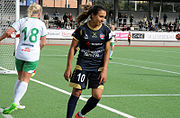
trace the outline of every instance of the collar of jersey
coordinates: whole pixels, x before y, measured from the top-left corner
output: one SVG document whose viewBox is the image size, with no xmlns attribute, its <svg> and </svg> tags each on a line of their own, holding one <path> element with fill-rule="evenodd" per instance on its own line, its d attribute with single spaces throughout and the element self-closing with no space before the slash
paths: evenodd
<svg viewBox="0 0 180 118">
<path fill-rule="evenodd" d="M 87 22 L 88 27 L 92 30 L 95 30 L 96 31 L 100 29 L 102 25 L 102 23 L 99 27 L 95 28 L 91 27 L 89 24 L 89 22 Z"/>
</svg>

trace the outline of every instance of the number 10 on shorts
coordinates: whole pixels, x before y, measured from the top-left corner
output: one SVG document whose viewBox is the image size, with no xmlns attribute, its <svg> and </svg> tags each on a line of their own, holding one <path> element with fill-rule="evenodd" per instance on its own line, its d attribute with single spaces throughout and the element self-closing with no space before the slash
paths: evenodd
<svg viewBox="0 0 180 118">
<path fill-rule="evenodd" d="M 79 73 L 77 76 L 78 76 L 78 81 L 80 82 L 84 82 L 85 78 L 86 75 L 84 74 Z"/>
</svg>

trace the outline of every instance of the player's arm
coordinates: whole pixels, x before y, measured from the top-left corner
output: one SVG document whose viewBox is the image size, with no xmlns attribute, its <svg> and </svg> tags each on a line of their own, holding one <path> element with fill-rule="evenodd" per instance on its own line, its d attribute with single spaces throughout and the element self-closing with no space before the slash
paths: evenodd
<svg viewBox="0 0 180 118">
<path fill-rule="evenodd" d="M 118 40 L 116 37 L 116 33 L 114 37 L 117 43 Z"/>
<path fill-rule="evenodd" d="M 118 42 L 118 40 L 119 39 L 115 38 L 116 42 Z"/>
<path fill-rule="evenodd" d="M 44 37 L 41 37 L 40 48 L 41 49 L 45 46 L 46 42 L 46 36 L 42 36 Z"/>
<path fill-rule="evenodd" d="M 0 38 L 0 41 L 8 37 L 10 37 L 13 32 L 15 32 L 14 28 L 10 27 L 12 28 L 6 30 Z"/>
<path fill-rule="evenodd" d="M 74 52 L 78 44 L 78 40 L 74 39 L 73 39 L 69 50 L 67 64 L 66 69 L 64 74 L 64 78 L 68 81 L 71 75 L 71 66 L 74 55 Z"/>
<path fill-rule="evenodd" d="M 103 83 L 105 83 L 107 79 L 107 69 L 109 61 L 110 53 L 110 41 L 106 42 L 106 45 L 104 59 L 104 67 L 101 73 L 100 78 L 100 82 L 99 82 L 100 84 L 103 80 Z"/>
</svg>

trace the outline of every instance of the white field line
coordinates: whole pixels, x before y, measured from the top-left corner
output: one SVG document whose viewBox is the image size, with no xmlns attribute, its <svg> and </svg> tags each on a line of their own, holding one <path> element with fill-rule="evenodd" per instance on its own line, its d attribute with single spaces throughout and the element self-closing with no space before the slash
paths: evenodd
<svg viewBox="0 0 180 118">
<path fill-rule="evenodd" d="M 2 114 L 3 110 L 4 109 L 0 108 L 0 114 L 5 118 L 14 118 L 12 116 L 8 114 L 3 114 L 3 112 Z"/>
<path fill-rule="evenodd" d="M 142 64 L 142 62 L 154 64 L 164 65 L 169 66 L 176 67 L 180 67 L 180 66 L 176 65 L 167 64 L 154 62 L 141 60 L 138 60 L 126 58 L 116 58 L 116 57 L 113 59 L 118 59 L 122 60 L 120 59 L 125 60 L 139 62 L 141 62 Z M 40 56 L 52 57 L 50 56 L 55 57 L 57 56 L 58 57 L 64 57 L 62 56 L 67 57 L 67 55 L 42 55 Z M 78 56 L 73 56 L 76 57 Z"/>
<path fill-rule="evenodd" d="M 140 60 L 135 59 L 123 58 L 112 58 L 115 59 L 126 60 L 131 61 L 143 63 L 143 62 L 147 63 L 156 64 L 169 66 L 176 67 L 180 67 L 180 65 L 178 66 L 179 65 L 174 65 L 161 63 L 148 61 Z"/>
<path fill-rule="evenodd" d="M 148 50 L 136 49 L 139 51 L 144 51 L 142 52 L 147 51 L 145 52 L 149 51 L 154 52 L 167 53 L 180 53 L 180 52 L 171 50 L 151 50 L 153 49 Z"/>
<path fill-rule="evenodd" d="M 9 70 L 5 68 L 1 67 L 0 68 L 0 74 L 17 74 L 17 71 L 13 70 Z"/>
<path fill-rule="evenodd" d="M 102 104 L 100 104 L 96 105 L 102 108 L 115 113 L 119 115 L 123 116 L 127 118 L 135 118 L 135 117 L 125 113 L 119 111 L 115 109 Z M 32 78 L 31 77 L 31 81 L 33 81 L 37 83 L 50 88 L 63 93 L 69 95 L 71 95 L 71 93 L 59 88 L 53 86 L 43 82 L 36 80 Z M 81 97 L 78 99 L 85 101 L 89 100 L 88 99 Z"/>
<path fill-rule="evenodd" d="M 0 67 L 0 69 L 7 71 L 11 71 L 7 69 L 5 69 L 7 68 Z"/>
<path fill-rule="evenodd" d="M 139 62 L 141 62 L 142 64 L 142 62 L 154 64 L 164 65 L 169 66 L 176 67 L 180 67 L 180 66 L 176 65 L 167 64 L 154 62 L 141 60 L 138 60 L 126 58 L 116 58 L 116 57 L 113 59 L 118 59 L 122 60 L 120 59 L 125 60 Z M 40 56 L 52 57 L 50 56 L 55 57 L 57 56 L 58 57 L 64 57 L 62 56 L 67 57 L 67 55 L 42 55 Z M 73 56 L 76 57 L 78 56 Z"/>
<path fill-rule="evenodd" d="M 178 75 L 180 74 L 179 72 L 177 72 L 166 70 L 155 68 L 148 67 L 135 65 L 122 63 L 116 62 L 110 62 L 108 63 L 119 64 L 126 66 L 136 67 L 149 70 L 152 70 L 164 72 L 175 74 L 179 74 Z"/>
<path fill-rule="evenodd" d="M 180 94 L 128 94 L 130 95 L 126 94 L 128 95 L 102 95 L 102 97 L 109 97 L 107 98 L 112 97 L 163 97 L 161 96 L 165 97 L 168 97 L 173 96 L 171 97 L 176 96 L 180 96 Z M 91 97 L 91 95 L 80 95 L 83 97 Z"/>
</svg>

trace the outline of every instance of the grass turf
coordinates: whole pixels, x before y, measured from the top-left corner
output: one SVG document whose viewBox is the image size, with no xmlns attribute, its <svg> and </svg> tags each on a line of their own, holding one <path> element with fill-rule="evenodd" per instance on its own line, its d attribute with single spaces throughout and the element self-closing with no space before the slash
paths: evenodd
<svg viewBox="0 0 180 118">
<path fill-rule="evenodd" d="M 104 97 L 100 102 L 101 104 L 106 105 L 115 109 L 119 111 L 124 112 L 135 117 L 140 118 L 180 118 L 179 108 L 180 110 L 180 101 L 179 96 L 138 96 L 144 94 L 148 95 L 155 94 L 179 94 L 180 88 L 179 83 L 180 85 L 180 66 L 179 62 L 180 58 L 179 53 L 179 48 L 159 47 L 115 47 L 113 59 L 109 62 L 107 83 L 105 84 L 104 95 L 126 95 L 123 97 Z M 26 105 L 26 109 L 17 111 L 10 114 L 15 118 L 30 118 L 34 117 L 39 118 L 66 118 L 66 108 L 69 95 L 62 93 L 47 87 L 31 81 L 29 85 L 28 90 L 26 94 L 22 100 L 22 104 Z M 38 66 L 36 75 L 33 78 L 69 92 L 73 89 L 68 86 L 68 82 L 64 80 L 63 75 L 66 67 L 67 55 L 69 47 L 67 46 L 46 46 L 42 51 L 40 61 Z M 14 85 L 16 81 L 17 75 L 0 75 L 0 108 L 6 107 L 12 102 L 13 98 L 13 91 Z M 97 117 L 106 118 L 123 118 L 123 116 L 117 114 L 99 107 L 96 107 L 94 110 L 87 114 L 87 118 L 99 118 Z M 75 113 L 81 109 L 86 102 L 79 100 L 76 108 Z M 85 90 L 81 95 L 91 95 L 91 90 Z M 75 66 L 76 60 L 75 58 L 73 61 L 73 67 Z M 134 96 L 125 96 L 127 95 L 136 95 Z M 0 113 L 0 117 L 4 117 L 1 115 Z"/>
</svg>

